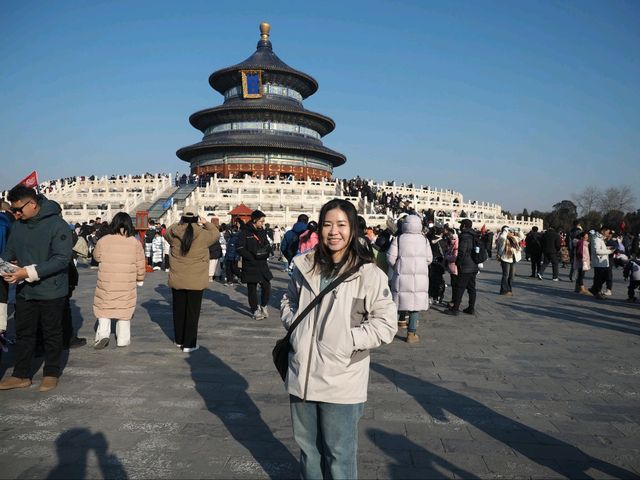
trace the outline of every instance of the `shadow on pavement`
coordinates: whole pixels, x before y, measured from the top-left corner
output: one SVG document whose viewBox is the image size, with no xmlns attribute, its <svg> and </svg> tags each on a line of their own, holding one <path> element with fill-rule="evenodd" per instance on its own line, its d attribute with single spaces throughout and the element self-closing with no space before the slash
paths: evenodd
<svg viewBox="0 0 640 480">
<path fill-rule="evenodd" d="M 498 413 L 470 398 L 445 388 L 373 362 L 370 369 L 383 375 L 397 386 L 398 390 L 403 390 L 414 398 L 431 417 L 442 422 L 448 421 L 445 411 L 472 425 L 515 451 L 519 454 L 567 478 L 594 478 L 585 472 L 591 469 L 599 470 L 606 476 L 623 479 L 639 477 L 630 471 L 593 457 L 574 446 Z M 522 441 L 514 440 L 514 432 L 521 434 Z M 529 442 L 525 441 L 526 437 L 532 438 Z M 567 459 L 567 461 L 557 461 L 557 459 Z"/>
<path fill-rule="evenodd" d="M 640 323 L 628 321 L 614 318 L 615 313 L 610 313 L 610 316 L 595 315 L 592 308 L 583 313 L 578 312 L 575 308 L 564 308 L 556 306 L 550 307 L 535 307 L 512 304 L 508 306 L 514 310 L 523 312 L 529 315 L 554 318 L 565 321 L 569 321 L 585 325 L 636 335 L 640 335 Z"/>
<path fill-rule="evenodd" d="M 456 478 L 473 479 L 480 478 L 467 471 L 452 464 L 447 460 L 415 443 L 403 435 L 393 434 L 377 429 L 369 428 L 366 432 L 370 439 L 378 444 L 385 445 L 393 445 L 395 449 L 387 451 L 388 455 L 394 458 L 395 463 L 390 463 L 388 466 L 387 478 L 396 479 L 413 478 L 415 475 L 415 469 L 412 465 L 407 465 L 405 457 L 399 453 L 411 452 L 415 464 L 420 470 L 420 476 L 427 479 L 432 478 L 447 478 L 443 470 L 456 474 Z"/>
<path fill-rule="evenodd" d="M 127 479 L 128 475 L 122 464 L 115 455 L 108 453 L 108 443 L 103 433 L 99 432 L 94 434 L 86 428 L 73 428 L 62 433 L 55 441 L 58 458 L 58 465 L 49 472 L 46 479 L 83 479 L 94 476 L 93 472 L 87 475 L 87 463 L 89 451 L 93 451 L 97 458 L 102 478 L 117 479 Z"/>
<path fill-rule="evenodd" d="M 219 418 L 235 441 L 247 449 L 255 461 L 270 478 L 292 478 L 298 476 L 298 462 L 285 445 L 276 438 L 269 427 L 262 418 L 260 411 L 247 392 L 248 384 L 246 380 L 205 347 L 201 347 L 189 354 L 186 360 L 190 367 L 196 390 L 204 400 L 207 410 Z M 252 465 L 246 466 L 241 469 L 252 469 Z M 256 472 L 256 476 L 261 476 Z"/>
</svg>

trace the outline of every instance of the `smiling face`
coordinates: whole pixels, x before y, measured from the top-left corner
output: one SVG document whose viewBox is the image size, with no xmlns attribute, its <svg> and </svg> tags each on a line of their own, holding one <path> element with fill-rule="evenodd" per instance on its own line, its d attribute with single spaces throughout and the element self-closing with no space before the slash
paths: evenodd
<svg viewBox="0 0 640 480">
<path fill-rule="evenodd" d="M 330 253 L 334 263 L 339 263 L 347 250 L 352 239 L 352 232 L 346 212 L 338 208 L 328 210 L 325 216 L 324 221 L 321 227 L 321 239 L 324 245 Z"/>
</svg>

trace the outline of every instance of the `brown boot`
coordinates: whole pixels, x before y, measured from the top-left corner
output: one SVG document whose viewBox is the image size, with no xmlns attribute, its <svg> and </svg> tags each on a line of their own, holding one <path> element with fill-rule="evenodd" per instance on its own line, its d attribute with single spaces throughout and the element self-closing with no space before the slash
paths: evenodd
<svg viewBox="0 0 640 480">
<path fill-rule="evenodd" d="M 39 388 L 40 393 L 41 392 L 46 392 L 56 388 L 58 384 L 58 377 L 48 376 L 44 376 Z"/>
<path fill-rule="evenodd" d="M 32 384 L 31 379 L 27 378 L 22 378 L 11 376 L 0 382 L 0 390 L 6 390 L 29 387 Z"/>
<path fill-rule="evenodd" d="M 409 332 L 407 333 L 406 342 L 409 343 L 416 343 L 420 341 L 419 336 L 414 332 Z"/>
<path fill-rule="evenodd" d="M 581 285 L 580 288 L 579 293 L 585 295 L 592 296 L 592 293 L 583 285 Z"/>
</svg>

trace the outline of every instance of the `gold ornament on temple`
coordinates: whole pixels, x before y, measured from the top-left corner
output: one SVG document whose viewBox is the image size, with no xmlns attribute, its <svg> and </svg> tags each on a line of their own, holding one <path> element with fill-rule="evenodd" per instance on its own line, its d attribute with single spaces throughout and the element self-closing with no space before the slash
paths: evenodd
<svg viewBox="0 0 640 480">
<path fill-rule="evenodd" d="M 261 36 L 261 40 L 266 41 L 269 39 L 270 29 L 271 28 L 270 24 L 266 22 L 262 22 L 260 25 Z"/>
</svg>

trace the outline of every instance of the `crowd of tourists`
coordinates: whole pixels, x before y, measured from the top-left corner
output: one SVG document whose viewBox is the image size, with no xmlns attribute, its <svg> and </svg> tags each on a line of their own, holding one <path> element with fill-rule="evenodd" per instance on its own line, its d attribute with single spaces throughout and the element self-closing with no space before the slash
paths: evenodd
<svg viewBox="0 0 640 480">
<path fill-rule="evenodd" d="M 125 348 L 132 344 L 130 324 L 137 304 L 137 288 L 143 286 L 148 271 L 166 270 L 170 289 L 175 347 L 188 354 L 198 349 L 198 327 L 204 292 L 216 280 L 232 286 L 239 280 L 247 285 L 247 301 L 253 320 L 264 321 L 270 314 L 272 268 L 281 260 L 290 277 L 279 315 L 291 343 L 284 380 L 290 399 L 294 437 L 301 450 L 301 474 L 303 478 L 357 478 L 358 425 L 367 397 L 370 350 L 393 341 L 398 330 L 406 330 L 405 342 L 418 343 L 419 319 L 435 304 L 442 304 L 444 315 L 476 314 L 476 278 L 494 250 L 502 271 L 499 294 L 512 297 L 517 264 L 525 257 L 531 261 L 531 277 L 543 280 L 547 267 L 551 264 L 553 281 L 559 281 L 560 263 L 567 265 L 577 293 L 604 299 L 611 293 L 614 267 L 622 267 L 625 278 L 629 278 L 628 299 L 633 302 L 640 283 L 638 236 L 622 235 L 606 225 L 587 232 L 577 221 L 570 232 L 558 232 L 551 227 L 540 233 L 535 227 L 526 236 L 518 229 L 505 226 L 498 231 L 476 230 L 468 217 L 453 225 L 435 225 L 427 218 L 406 210 L 383 227 L 369 228 L 350 201 L 335 199 L 322 206 L 317 223 L 302 213 L 291 229 L 271 228 L 263 211 L 254 210 L 246 222 L 240 219 L 219 226 L 187 209 L 177 223 L 168 226 L 151 222 L 144 236 L 135 231 L 130 215 L 120 211 L 108 224 L 99 218 L 84 224 L 69 225 L 61 218 L 59 205 L 21 184 L 12 189 L 0 209 L 0 334 L 6 332 L 9 291 L 15 288 L 15 363 L 13 372 L 0 382 L 0 390 L 25 388 L 32 384 L 31 361 L 40 344 L 44 357 L 43 378 L 38 389 L 44 393 L 57 387 L 61 371 L 61 350 L 87 343 L 73 333 L 69 302 L 78 278 L 76 262 L 83 259 L 98 271 L 92 309 L 98 323 L 92 347 L 100 351 L 109 344 L 114 320 L 116 345 Z M 593 285 L 585 288 L 585 273 L 594 268 Z M 331 291 L 331 300 L 322 300 Z"/>
</svg>

